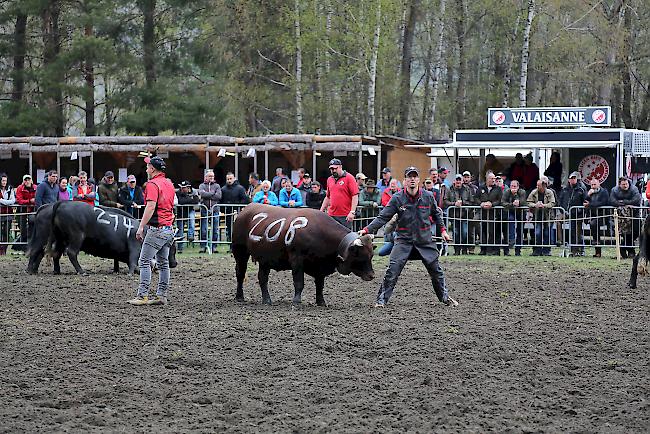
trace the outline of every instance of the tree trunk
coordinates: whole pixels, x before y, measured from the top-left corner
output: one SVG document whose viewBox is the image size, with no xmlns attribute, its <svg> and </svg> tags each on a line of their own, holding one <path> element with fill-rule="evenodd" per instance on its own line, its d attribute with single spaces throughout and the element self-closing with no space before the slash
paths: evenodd
<svg viewBox="0 0 650 434">
<path fill-rule="evenodd" d="M 437 99 L 440 80 L 444 39 L 445 14 L 446 4 L 446 0 L 440 0 L 440 4 L 438 24 L 438 34 L 437 45 L 434 60 L 434 68 L 431 74 L 432 85 L 431 88 L 431 103 L 427 109 L 428 113 L 428 117 L 426 123 L 425 138 L 429 139 L 433 137 L 433 128 L 437 103 Z"/>
<path fill-rule="evenodd" d="M 456 94 L 456 100 L 457 110 L 456 108 L 457 127 L 462 130 L 466 125 L 466 95 L 467 55 L 465 46 L 466 42 L 466 30 L 467 8 L 466 0 L 459 0 L 457 3 L 458 9 L 457 26 L 456 26 L 459 54 L 458 80 Z"/>
<path fill-rule="evenodd" d="M 622 60 L 621 65 L 621 84 L 623 92 L 622 107 L 622 118 L 625 128 L 635 128 L 634 121 L 631 108 L 632 104 L 632 89 L 630 73 L 631 63 L 631 35 L 632 29 L 631 10 L 624 10 L 624 27 L 623 29 L 624 33 L 623 44 L 621 52 L 621 56 Z"/>
<path fill-rule="evenodd" d="M 302 97 L 302 93 L 301 89 L 302 85 L 302 49 L 301 38 L 300 15 L 300 0 L 295 0 L 295 6 L 294 27 L 296 42 L 296 59 L 295 82 L 296 121 L 296 126 L 298 133 L 303 133 L 304 131 Z"/>
<path fill-rule="evenodd" d="M 523 43 L 521 53 L 521 67 L 519 89 L 519 107 L 527 107 L 527 81 L 528 73 L 529 51 L 530 34 L 535 12 L 535 0 L 528 0 L 528 8 L 527 17 L 524 29 L 523 38 Z"/>
<path fill-rule="evenodd" d="M 46 133 L 61 137 L 64 135 L 65 123 L 63 112 L 63 99 L 61 87 L 64 81 L 64 75 L 60 69 L 54 65 L 60 52 L 60 38 L 59 27 L 60 5 L 59 0 L 49 0 L 42 11 L 43 39 L 43 61 L 44 67 L 47 71 L 47 77 L 44 81 L 44 94 L 46 102 L 51 114 L 51 125 L 52 129 Z"/>
<path fill-rule="evenodd" d="M 26 51 L 26 35 L 27 15 L 19 13 L 16 18 L 14 37 L 13 71 L 12 102 L 21 102 L 23 98 L 24 88 L 24 67 Z"/>
<path fill-rule="evenodd" d="M 601 2 L 603 13 L 609 25 L 604 32 L 604 38 L 605 44 L 603 51 L 605 53 L 601 70 L 600 84 L 598 93 L 597 104 L 607 105 L 611 104 L 612 94 L 612 87 L 618 78 L 615 65 L 619 48 L 619 33 L 622 22 L 621 11 L 625 4 L 625 0 L 616 0 L 610 7 L 608 2 Z"/>
<path fill-rule="evenodd" d="M 155 60 L 155 53 L 156 49 L 155 40 L 155 16 L 156 0 L 141 0 L 140 5 L 144 20 L 143 33 L 143 60 L 145 72 L 145 79 L 146 87 L 149 89 L 153 88 L 156 81 Z"/>
<path fill-rule="evenodd" d="M 336 92 L 335 87 L 332 83 L 331 78 L 331 56 L 329 48 L 325 49 L 325 80 L 327 87 L 327 106 L 325 110 L 326 116 L 326 124 L 328 127 L 330 133 L 334 134 L 336 131 L 336 126 L 335 117 L 333 114 L 334 108 L 334 104 L 336 100 Z M 327 11 L 326 16 L 325 40 L 327 48 L 329 47 L 332 28 L 332 22 L 333 10 L 331 0 L 328 0 L 326 4 Z"/>
<path fill-rule="evenodd" d="M 510 107 L 510 87 L 512 83 L 512 71 L 514 60 L 514 46 L 516 42 L 518 36 L 520 24 L 520 17 L 519 13 L 516 20 L 514 32 L 512 38 L 512 46 L 510 46 L 506 55 L 506 59 L 504 68 L 503 85 L 503 97 L 501 107 Z"/>
<path fill-rule="evenodd" d="M 85 101 L 85 134 L 88 136 L 92 136 L 96 135 L 95 120 L 94 75 L 94 68 L 92 58 L 92 54 L 88 53 L 85 61 L 83 70 L 86 89 L 86 92 L 84 97 Z M 93 34 L 93 28 L 91 24 L 86 24 L 84 31 L 85 37 L 90 38 Z"/>
<path fill-rule="evenodd" d="M 377 2 L 376 23 L 373 41 L 369 72 L 368 97 L 368 116 L 367 127 L 368 135 L 373 136 L 376 134 L 376 114 L 375 110 L 376 88 L 377 63 L 380 39 L 381 21 L 381 1 Z"/>
<path fill-rule="evenodd" d="M 404 31 L 404 39 L 402 52 L 400 85 L 399 100 L 399 119 L 396 132 L 397 135 L 405 137 L 407 134 L 411 102 L 412 98 L 410 84 L 411 75 L 412 53 L 413 43 L 418 14 L 418 6 L 419 0 L 411 0 L 409 5 L 408 18 Z"/>
</svg>

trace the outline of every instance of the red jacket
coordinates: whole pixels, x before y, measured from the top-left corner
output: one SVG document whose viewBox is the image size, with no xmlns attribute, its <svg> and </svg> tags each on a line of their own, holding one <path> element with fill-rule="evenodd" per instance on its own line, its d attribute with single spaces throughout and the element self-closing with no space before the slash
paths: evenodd
<svg viewBox="0 0 650 434">
<path fill-rule="evenodd" d="M 15 192 L 16 202 L 17 205 L 27 206 L 26 212 L 32 212 L 35 204 L 30 200 L 35 199 L 36 189 L 33 184 L 31 188 L 26 188 L 24 183 L 17 187 Z"/>
<path fill-rule="evenodd" d="M 392 197 L 393 195 L 389 188 L 386 188 L 382 194 L 381 199 L 381 206 L 386 206 Z"/>
</svg>

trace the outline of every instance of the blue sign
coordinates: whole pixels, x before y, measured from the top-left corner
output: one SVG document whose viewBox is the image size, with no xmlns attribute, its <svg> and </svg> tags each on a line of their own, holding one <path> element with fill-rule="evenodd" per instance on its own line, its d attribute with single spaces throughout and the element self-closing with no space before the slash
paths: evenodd
<svg viewBox="0 0 650 434">
<path fill-rule="evenodd" d="M 600 107 L 560 107 L 538 108 L 488 108 L 488 127 L 520 127 L 563 126 L 611 126 L 611 107 L 607 106 Z"/>
</svg>

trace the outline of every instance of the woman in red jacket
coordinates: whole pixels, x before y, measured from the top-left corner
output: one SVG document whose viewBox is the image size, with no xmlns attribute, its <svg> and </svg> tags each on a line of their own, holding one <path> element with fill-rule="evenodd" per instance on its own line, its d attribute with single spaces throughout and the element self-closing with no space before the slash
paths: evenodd
<svg viewBox="0 0 650 434">
<path fill-rule="evenodd" d="M 87 182 L 88 178 L 87 174 L 84 170 L 79 173 L 79 182 L 77 186 L 77 194 L 72 199 L 76 201 L 81 201 L 90 205 L 94 206 L 96 194 L 94 190 L 94 186 Z"/>
<path fill-rule="evenodd" d="M 392 197 L 394 193 L 398 192 L 399 190 L 399 185 L 397 180 L 393 178 L 394 179 L 391 179 L 389 184 L 389 188 L 385 189 L 383 193 L 382 192 L 381 203 L 382 206 L 386 206 Z"/>
</svg>

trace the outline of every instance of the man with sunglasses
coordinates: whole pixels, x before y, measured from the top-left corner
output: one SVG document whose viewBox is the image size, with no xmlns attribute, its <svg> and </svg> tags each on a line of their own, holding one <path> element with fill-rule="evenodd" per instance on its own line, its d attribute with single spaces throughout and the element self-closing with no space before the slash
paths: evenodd
<svg viewBox="0 0 650 434">
<path fill-rule="evenodd" d="M 339 159 L 335 158 L 329 162 L 329 168 L 331 175 L 327 180 L 326 196 L 320 209 L 321 212 L 326 212 L 336 221 L 351 230 L 359 198 L 359 192 L 357 182 L 355 177 L 342 169 L 342 163 Z"/>
<path fill-rule="evenodd" d="M 144 195 L 141 187 L 137 185 L 136 177 L 132 174 L 127 177 L 127 183 L 118 191 L 118 203 L 122 205 L 125 211 L 131 214 L 136 218 L 140 218 L 139 211 L 144 204 Z"/>
<path fill-rule="evenodd" d="M 107 171 L 104 176 L 97 190 L 99 197 L 99 204 L 106 207 L 123 208 L 122 204 L 118 202 L 118 187 L 116 183 L 115 184 L 114 173 L 111 171 Z"/>
<path fill-rule="evenodd" d="M 439 254 L 436 244 L 432 241 L 431 230 L 432 223 L 439 227 L 442 238 L 451 242 L 451 237 L 447 234 L 441 210 L 430 193 L 420 188 L 419 170 L 412 166 L 405 170 L 404 189 L 394 194 L 388 204 L 370 224 L 359 232 L 360 236 L 370 233 L 374 233 L 391 220 L 394 215 L 398 215 L 395 232 L 394 245 L 390 255 L 389 265 L 382 283 L 379 289 L 375 307 L 383 307 L 388 303 L 401 272 L 409 259 L 420 259 L 424 264 L 430 276 L 434 290 L 439 301 L 449 306 L 456 306 L 458 303 L 448 295 L 443 271 L 438 262 Z"/>
</svg>

